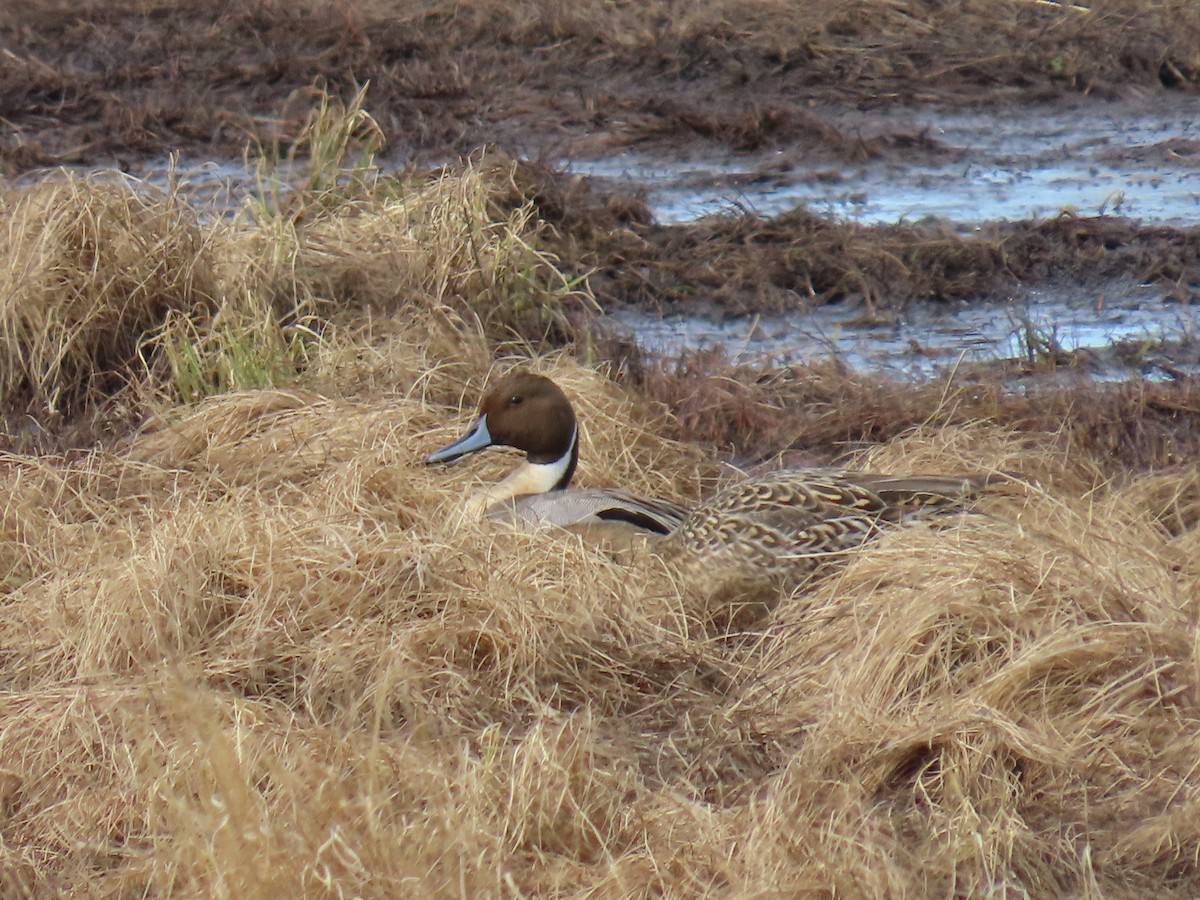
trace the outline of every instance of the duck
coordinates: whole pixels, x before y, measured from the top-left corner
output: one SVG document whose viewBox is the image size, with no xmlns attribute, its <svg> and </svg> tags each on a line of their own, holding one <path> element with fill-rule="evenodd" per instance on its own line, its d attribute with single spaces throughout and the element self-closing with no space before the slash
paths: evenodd
<svg viewBox="0 0 1200 900">
<path fill-rule="evenodd" d="M 480 401 L 478 416 L 459 439 L 425 456 L 425 465 L 448 464 L 490 447 L 507 446 L 525 452 L 525 462 L 505 478 L 467 501 L 467 515 L 497 519 L 528 528 L 552 526 L 605 537 L 624 532 L 660 537 L 673 533 L 690 513 L 689 508 L 667 500 L 644 498 L 616 488 L 571 488 L 579 459 L 579 428 L 572 404 L 560 387 L 548 377 L 519 370 L 505 376 L 487 390 Z"/>
</svg>

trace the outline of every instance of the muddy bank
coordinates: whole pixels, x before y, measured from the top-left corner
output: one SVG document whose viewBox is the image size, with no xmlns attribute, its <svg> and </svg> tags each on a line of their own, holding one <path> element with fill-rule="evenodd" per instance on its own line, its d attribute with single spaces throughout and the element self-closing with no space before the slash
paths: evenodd
<svg viewBox="0 0 1200 900">
<path fill-rule="evenodd" d="M 487 142 L 520 153 L 610 150 L 616 146 L 671 147 L 712 144 L 740 150 L 785 145 L 840 155 L 864 153 L 862 138 L 830 121 L 825 106 L 876 108 L 901 103 L 1019 105 L 1070 95 L 1113 97 L 1168 91 L 1195 91 L 1200 65 L 1200 8 L 1188 0 L 1098 0 L 1078 6 L 1019 0 L 1000 2 L 887 4 L 822 0 L 776 5 L 727 0 L 697 6 L 676 0 L 630 6 L 607 3 L 430 3 L 402 10 L 367 3 L 205 1 L 183 5 L 168 0 L 68 3 L 63 0 L 13 0 L 0 13 L 0 112 L 8 126 L 0 145 L 0 161 L 9 172 L 61 162 L 128 162 L 171 149 L 203 149 L 208 158 L 237 155 L 248 140 L 289 142 L 299 131 L 312 98 L 306 92 L 316 82 L 346 99 L 369 80 L 373 110 L 391 145 L 415 153 L 466 153 Z"/>
<path fill-rule="evenodd" d="M 737 212 L 677 225 L 655 223 L 647 208 L 626 196 L 597 194 L 578 184 L 564 199 L 559 181 L 541 178 L 532 195 L 544 198 L 541 209 L 560 229 L 554 246 L 571 270 L 592 271 L 591 284 L 602 304 L 614 308 L 631 305 L 657 310 L 698 312 L 711 316 L 800 311 L 813 304 L 854 301 L 868 318 L 918 300 L 939 301 L 1005 298 L 1031 286 L 1069 280 L 1080 286 L 1098 287 L 1118 278 L 1159 284 L 1170 301 L 1191 304 L 1200 285 L 1200 229 L 1146 226 L 1119 217 L 1061 214 L 1051 219 L 985 223 L 966 235 L 956 223 L 931 218 L 913 223 L 867 225 L 831 218 L 799 209 L 770 218 Z"/>
<path fill-rule="evenodd" d="M 1125 478 L 1131 473 L 1190 465 L 1200 450 L 1200 378 L 1162 382 L 1099 383 L 1087 378 L 1037 380 L 1030 389 L 1017 389 L 994 368 L 971 369 L 915 383 L 851 369 L 836 361 L 787 367 L 733 366 L 719 347 L 669 360 L 651 360 L 633 355 L 620 370 L 624 381 L 640 393 L 664 402 L 673 411 L 680 438 L 715 450 L 743 467 L 774 459 L 787 466 L 827 465 L 860 448 L 889 442 L 917 428 L 937 429 L 983 422 L 1001 425 L 1040 450 L 1052 448 L 1064 458 L 1086 459 L 1098 478 Z"/>
</svg>

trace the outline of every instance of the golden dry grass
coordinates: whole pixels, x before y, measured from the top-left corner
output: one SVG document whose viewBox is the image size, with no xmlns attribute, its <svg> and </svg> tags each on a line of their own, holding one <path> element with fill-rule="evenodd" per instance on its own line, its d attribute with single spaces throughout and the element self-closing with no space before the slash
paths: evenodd
<svg viewBox="0 0 1200 900">
<path fill-rule="evenodd" d="M 690 896 L 697 893 L 984 894 L 1015 892 L 1135 896 L 1153 888 L 1186 896 L 1198 887 L 1194 743 L 1200 739 L 1200 695 L 1193 630 L 1200 581 L 1194 525 L 1198 491 L 1194 470 L 1082 493 L 1080 472 L 1041 457 L 991 425 L 913 433 L 862 460 L 886 469 L 1039 467 L 1045 481 L 1025 497 L 999 496 L 948 528 L 902 528 L 861 552 L 847 568 L 740 635 L 712 634 L 671 574 L 646 557 L 630 569 L 566 535 L 509 533 L 458 520 L 464 488 L 503 469 L 507 456 L 441 470 L 421 467 L 422 454 L 457 431 L 463 414 L 401 388 L 366 400 L 283 390 L 229 394 L 207 401 L 182 422 L 136 437 L 122 451 L 75 458 L 6 458 L 4 668 L 2 869 L 10 892 L 47 895 L 84 886 L 91 896 L 337 894 Z M 587 477 L 681 497 L 704 471 L 695 452 L 657 437 L 660 414 L 563 358 L 542 366 L 585 402 Z M 431 396 L 462 390 L 453 372 L 433 371 L 426 382 Z"/>
<path fill-rule="evenodd" d="M 55 411 L 73 406 L 90 393 L 112 386 L 92 383 L 135 365 L 139 337 L 176 310 L 203 314 L 215 301 L 211 255 L 195 212 L 170 192 L 149 199 L 124 182 L 106 183 L 69 177 L 60 182 L 47 182 L 4 198 L 2 212 L 7 226 L 0 265 L 0 392 L 9 403 L 14 395 Z"/>
<path fill-rule="evenodd" d="M 1038 486 L 994 498 L 949 524 L 900 528 L 858 553 L 845 568 L 735 635 L 716 630 L 675 574 L 649 554 L 621 562 L 569 535 L 516 533 L 461 519 L 463 494 L 511 465 L 511 454 L 479 455 L 449 470 L 422 467 L 423 454 L 459 433 L 488 374 L 520 363 L 550 374 L 577 400 L 586 438 L 580 480 L 690 501 L 711 488 L 715 467 L 662 408 L 566 353 L 529 355 L 497 345 L 530 297 L 551 315 L 570 294 L 536 244 L 537 223 L 496 201 L 508 188 L 473 170 L 328 209 L 311 221 L 195 224 L 214 304 L 267 311 L 280 329 L 301 300 L 329 313 L 308 344 L 300 378 L 172 406 L 171 377 L 152 363 L 138 378 L 159 412 L 142 430 L 102 450 L 0 456 L 5 491 L 0 511 L 0 883 L 6 896 L 664 896 L 1194 895 L 1200 888 L 1200 813 L 1194 749 L 1200 737 L 1200 676 L 1194 632 L 1200 586 L 1200 482 L 1194 465 L 1097 483 L 1098 461 L 1079 446 L 981 421 L 910 429 L 849 461 L 880 470 L 1025 471 Z M 64 295 L 104 297 L 77 268 Z M 109 272 L 111 243 L 100 243 L 98 278 Z M 195 315 L 202 338 L 222 320 Z"/>
<path fill-rule="evenodd" d="M 108 405 L 141 410 L 156 396 L 168 403 L 197 400 L 216 392 L 275 384 L 292 379 L 310 363 L 310 351 L 322 340 L 335 341 L 343 327 L 355 333 L 358 354 L 390 328 L 387 320 L 401 311 L 434 310 L 434 316 L 416 316 L 427 335 L 409 343 L 427 348 L 407 361 L 416 372 L 441 363 L 487 356 L 487 342 L 563 340 L 572 333 L 565 312 L 586 299 L 536 245 L 541 223 L 513 187 L 513 164 L 487 160 L 412 184 L 375 178 L 338 189 L 316 184 L 302 191 L 296 204 L 271 208 L 253 201 L 229 221 L 200 215 L 177 192 L 110 175 L 81 177 L 67 173 L 24 190 L 10 190 L 0 209 L 8 231 L 0 250 L 0 398 L 5 410 L 50 422 Z M 331 353 L 323 358 L 329 368 L 338 366 Z"/>
</svg>

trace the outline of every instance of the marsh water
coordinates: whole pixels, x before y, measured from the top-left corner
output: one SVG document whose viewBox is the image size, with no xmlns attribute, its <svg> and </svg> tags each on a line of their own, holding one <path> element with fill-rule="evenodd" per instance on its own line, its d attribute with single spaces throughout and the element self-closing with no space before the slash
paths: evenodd
<svg viewBox="0 0 1200 900">
<path fill-rule="evenodd" d="M 818 306 L 797 315 L 765 315 L 719 320 L 692 316 L 657 316 L 635 311 L 621 311 L 613 318 L 648 350 L 669 355 L 684 349 L 720 346 L 731 361 L 741 363 L 837 360 L 853 368 L 907 378 L 929 377 L 972 366 L 1002 363 L 1023 374 L 1045 369 L 1053 354 L 1057 362 L 1070 361 L 1073 372 L 1108 381 L 1139 374 L 1152 379 L 1176 378 L 1181 374 L 1200 375 L 1200 359 L 1195 346 L 1195 309 L 1165 301 L 1155 289 L 1135 284 L 1112 284 L 1112 292 L 1084 294 L 1065 286 L 1032 290 L 1020 298 L 949 305 L 912 304 L 903 312 L 864 322 L 859 309 L 838 304 Z"/>
<path fill-rule="evenodd" d="M 1200 101 L 1188 97 L 1145 103 L 1084 104 L 1069 108 L 1014 107 L 986 112 L 949 112 L 923 108 L 841 112 L 838 121 L 842 130 L 862 136 L 864 147 L 873 139 L 890 135 L 893 145 L 908 144 L 915 150 L 872 155 L 858 163 L 777 151 L 666 161 L 632 151 L 601 159 L 572 161 L 571 170 L 610 184 L 645 189 L 652 209 L 661 222 L 680 222 L 735 208 L 770 217 L 804 203 L 811 211 L 873 224 L 934 216 L 962 224 L 965 229 L 984 221 L 1046 217 L 1067 209 L 1083 215 L 1113 214 L 1151 223 L 1184 226 L 1200 223 Z"/>
<path fill-rule="evenodd" d="M 707 215 L 744 210 L 769 217 L 804 204 L 810 211 L 865 223 L 886 223 L 937 216 L 968 233 L 984 222 L 1048 217 L 1067 210 L 1081 215 L 1119 215 L 1145 223 L 1187 228 L 1200 224 L 1200 103 L 1189 98 L 1151 105 L 1128 103 L 1037 112 L 1026 108 L 984 113 L 901 110 L 845 113 L 841 127 L 860 129 L 865 140 L 881 134 L 903 135 L 927 152 L 838 163 L 776 151 L 666 162 L 631 151 L 615 157 L 572 161 L 571 170 L 615 187 L 642 189 L 659 221 L 683 222 Z M 825 305 L 787 316 L 755 316 L 723 321 L 625 311 L 616 316 L 646 347 L 663 352 L 720 343 L 734 359 L 800 361 L 833 356 L 854 367 L 912 377 L 933 374 L 963 363 L 1009 361 L 1034 365 L 1049 352 L 1071 354 L 1080 371 L 1102 378 L 1122 378 L 1138 373 L 1153 378 L 1200 372 L 1195 345 L 1196 308 L 1177 302 L 1161 287 L 1120 280 L 1092 289 L 1063 284 L 958 305 L 911 304 L 899 314 L 868 321 L 859 309 Z"/>
</svg>

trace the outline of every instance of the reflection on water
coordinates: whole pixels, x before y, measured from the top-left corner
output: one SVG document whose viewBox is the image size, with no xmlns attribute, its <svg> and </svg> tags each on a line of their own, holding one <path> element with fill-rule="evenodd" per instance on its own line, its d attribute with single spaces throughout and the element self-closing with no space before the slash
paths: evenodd
<svg viewBox="0 0 1200 900">
<path fill-rule="evenodd" d="M 914 304 L 890 322 L 860 325 L 860 310 L 830 304 L 790 315 L 740 317 L 722 322 L 693 316 L 655 316 L 633 311 L 618 312 L 611 318 L 620 328 L 628 330 L 649 351 L 666 355 L 721 344 L 732 361 L 795 363 L 835 358 L 853 368 L 911 378 L 937 375 L 965 363 L 1008 361 L 1038 363 L 1055 354 L 1096 378 L 1125 378 L 1138 373 L 1151 377 L 1169 377 L 1176 372 L 1200 372 L 1194 361 L 1164 360 L 1158 347 L 1165 341 L 1196 353 L 1196 314 L 1188 307 L 1165 302 L 1153 288 L 1133 286 L 1084 297 L 1064 289 L 1033 291 L 1021 301 L 959 305 Z M 1110 352 L 1114 343 L 1126 344 L 1126 353 Z"/>
<path fill-rule="evenodd" d="M 809 162 L 784 150 L 733 154 L 675 162 L 632 152 L 602 159 L 572 161 L 570 170 L 616 184 L 647 189 L 650 206 L 660 222 L 677 223 L 737 207 L 769 217 L 804 204 L 812 211 L 868 223 L 888 223 L 933 215 L 964 224 L 1051 216 L 1066 208 L 1086 215 L 1111 213 L 1151 223 L 1190 225 L 1200 221 L 1200 103 L 1188 98 L 1150 110 L 1121 105 L 1035 114 L 1026 109 L 984 114 L 912 110 L 843 114 L 842 128 L 898 129 L 934 139 L 943 150 L 931 160 L 877 160 L 860 163 Z"/>
</svg>

